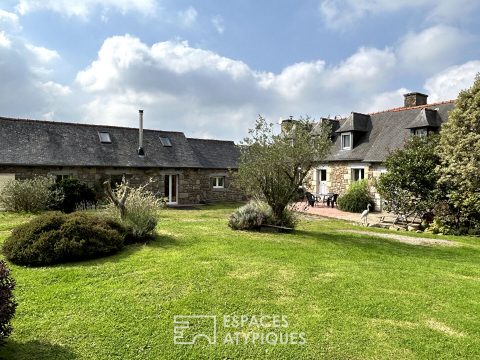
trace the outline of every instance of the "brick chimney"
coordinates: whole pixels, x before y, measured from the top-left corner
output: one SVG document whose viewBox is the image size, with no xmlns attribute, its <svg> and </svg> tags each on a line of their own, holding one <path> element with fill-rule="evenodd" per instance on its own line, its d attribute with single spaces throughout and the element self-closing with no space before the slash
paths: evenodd
<svg viewBox="0 0 480 360">
<path fill-rule="evenodd" d="M 408 93 L 404 95 L 404 107 L 411 107 L 423 105 L 427 105 L 427 99 L 428 95 L 422 93 L 416 92 L 411 92 L 413 93 Z"/>
<path fill-rule="evenodd" d="M 281 128 L 281 132 L 283 133 L 287 133 L 291 130 L 293 126 L 297 121 L 298 120 L 293 119 L 293 116 L 289 116 L 289 118 L 287 119 L 280 119 Z"/>
</svg>

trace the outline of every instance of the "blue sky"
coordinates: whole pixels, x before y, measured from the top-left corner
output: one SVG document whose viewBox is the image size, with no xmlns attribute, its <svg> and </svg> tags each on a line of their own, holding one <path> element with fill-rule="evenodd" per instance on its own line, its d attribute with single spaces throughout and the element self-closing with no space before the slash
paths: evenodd
<svg viewBox="0 0 480 360">
<path fill-rule="evenodd" d="M 427 92 L 430 103 L 455 98 L 459 91 L 471 85 L 476 73 L 480 72 L 480 28 L 475 22 L 480 6 L 477 0 L 351 0 L 259 1 L 87 0 L 2 0 L 0 7 L 0 116 L 136 126 L 138 108 L 145 109 L 146 126 L 150 128 L 184 131 L 188 136 L 241 140 L 259 113 L 273 122 L 288 115 L 319 117 L 347 114 L 351 111 L 367 112 L 401 106 L 404 93 L 410 91 Z"/>
</svg>

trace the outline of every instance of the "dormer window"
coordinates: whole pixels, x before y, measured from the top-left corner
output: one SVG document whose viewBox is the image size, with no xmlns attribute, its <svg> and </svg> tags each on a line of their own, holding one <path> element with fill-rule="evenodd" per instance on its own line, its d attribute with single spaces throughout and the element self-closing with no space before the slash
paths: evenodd
<svg viewBox="0 0 480 360">
<path fill-rule="evenodd" d="M 110 134 L 107 132 L 98 132 L 99 139 L 102 144 L 110 144 L 112 142 L 111 139 Z"/>
<path fill-rule="evenodd" d="M 342 133 L 341 136 L 341 149 L 344 150 L 351 150 L 352 146 L 352 133 L 348 132 L 349 133 Z"/>
<path fill-rule="evenodd" d="M 428 132 L 427 128 L 417 128 L 413 130 L 413 132 L 415 136 L 424 137 L 428 136 Z"/>
</svg>

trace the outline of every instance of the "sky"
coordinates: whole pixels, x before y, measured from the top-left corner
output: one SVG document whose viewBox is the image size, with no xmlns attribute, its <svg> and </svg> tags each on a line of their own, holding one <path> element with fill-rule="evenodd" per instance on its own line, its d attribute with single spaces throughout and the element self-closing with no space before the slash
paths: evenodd
<svg viewBox="0 0 480 360">
<path fill-rule="evenodd" d="M 429 94 L 429 103 L 454 99 L 460 90 L 470 87 L 480 69 L 480 27 L 478 23 L 480 0 L 227 0 L 198 0 L 0 0 L 0 116 L 137 127 L 139 109 L 144 109 L 145 128 L 185 132 L 190 137 L 241 140 L 259 115 L 274 123 L 289 116 L 319 118 L 347 114 L 353 111 L 366 113 L 401 106 L 404 92 L 417 91 Z"/>
</svg>

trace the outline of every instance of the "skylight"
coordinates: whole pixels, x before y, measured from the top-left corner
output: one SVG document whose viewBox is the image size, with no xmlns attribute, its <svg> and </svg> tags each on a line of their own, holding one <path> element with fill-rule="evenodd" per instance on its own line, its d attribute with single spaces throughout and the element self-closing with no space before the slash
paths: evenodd
<svg viewBox="0 0 480 360">
<path fill-rule="evenodd" d="M 108 144 L 112 142 L 111 139 L 110 134 L 107 132 L 98 132 L 98 135 L 101 143 Z"/>
<path fill-rule="evenodd" d="M 170 139 L 166 137 L 160 137 L 160 140 L 163 146 L 166 147 L 171 147 L 172 145 Z"/>
</svg>

